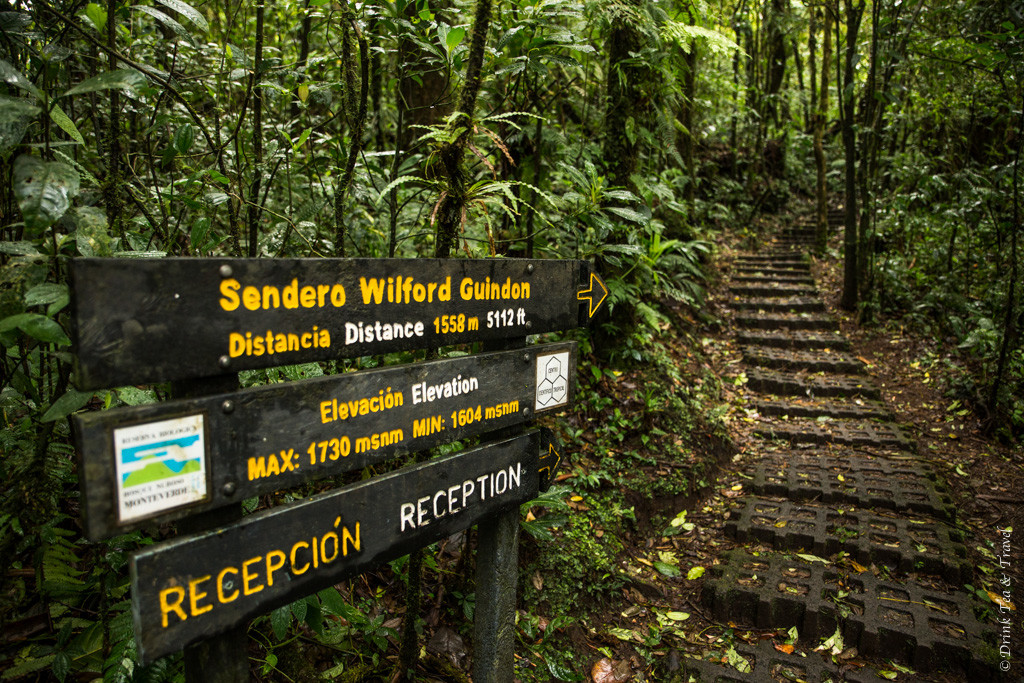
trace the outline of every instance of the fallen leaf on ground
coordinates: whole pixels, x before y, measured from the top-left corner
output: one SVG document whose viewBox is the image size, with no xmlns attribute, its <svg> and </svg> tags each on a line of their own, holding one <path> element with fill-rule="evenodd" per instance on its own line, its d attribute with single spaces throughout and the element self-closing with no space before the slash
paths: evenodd
<svg viewBox="0 0 1024 683">
<path fill-rule="evenodd" d="M 1013 611 L 1017 608 L 1010 602 L 1004 599 L 1004 597 L 993 591 L 986 591 L 986 592 L 990 599 L 1002 609 Z"/>
</svg>

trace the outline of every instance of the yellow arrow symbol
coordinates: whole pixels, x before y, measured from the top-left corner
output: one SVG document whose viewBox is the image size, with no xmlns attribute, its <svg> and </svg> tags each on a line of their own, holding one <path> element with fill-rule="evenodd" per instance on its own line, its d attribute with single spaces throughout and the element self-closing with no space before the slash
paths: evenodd
<svg viewBox="0 0 1024 683">
<path fill-rule="evenodd" d="M 549 452 L 546 460 L 549 460 L 553 455 L 555 459 L 554 465 L 546 465 L 543 467 L 539 468 L 539 473 L 548 470 L 548 477 L 553 477 L 555 472 L 557 472 L 558 466 L 560 463 L 560 456 L 554 447 L 554 444 L 549 444 Z"/>
<path fill-rule="evenodd" d="M 577 292 L 577 299 L 581 301 L 585 300 L 589 301 L 589 317 L 592 318 L 607 296 L 609 291 L 601 279 L 596 273 L 591 272 L 590 277 L 590 285 L 588 289 Z"/>
</svg>

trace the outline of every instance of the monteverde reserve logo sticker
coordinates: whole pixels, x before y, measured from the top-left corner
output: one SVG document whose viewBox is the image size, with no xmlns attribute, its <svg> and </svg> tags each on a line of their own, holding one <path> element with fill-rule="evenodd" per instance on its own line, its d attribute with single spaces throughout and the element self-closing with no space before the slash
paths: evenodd
<svg viewBox="0 0 1024 683">
<path fill-rule="evenodd" d="M 113 437 L 117 483 L 117 494 L 120 522 L 129 521 L 204 500 L 207 496 L 206 475 L 206 455 L 203 414 L 115 429 Z"/>
</svg>

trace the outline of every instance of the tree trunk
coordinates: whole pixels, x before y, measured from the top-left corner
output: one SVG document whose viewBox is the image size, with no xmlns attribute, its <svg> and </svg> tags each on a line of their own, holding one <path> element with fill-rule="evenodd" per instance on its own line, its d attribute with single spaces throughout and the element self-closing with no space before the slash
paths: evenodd
<svg viewBox="0 0 1024 683">
<path fill-rule="evenodd" d="M 641 94 L 639 68 L 630 64 L 631 55 L 641 51 L 641 39 L 636 16 L 641 10 L 638 0 L 629 0 L 620 7 L 611 9 L 610 26 L 606 47 L 608 56 L 607 83 L 608 104 L 605 115 L 603 155 L 612 185 L 626 187 L 630 186 L 630 177 L 636 168 L 638 148 L 635 135 L 635 127 L 636 107 Z"/>
<path fill-rule="evenodd" d="M 816 171 L 816 248 L 819 253 L 823 253 L 827 245 L 828 228 L 827 161 L 825 155 L 823 137 L 829 109 L 829 81 L 832 37 L 831 32 L 832 13 L 830 7 L 826 5 L 823 10 L 824 25 L 823 30 L 823 41 L 821 61 L 820 92 L 816 100 L 817 108 L 814 117 L 814 151 Z"/>
<path fill-rule="evenodd" d="M 693 111 L 696 94 L 697 57 L 696 42 L 691 40 L 688 52 L 685 57 L 685 69 L 683 87 L 683 103 L 681 107 L 681 122 L 684 129 L 681 145 L 682 158 L 687 179 L 684 194 L 684 199 L 688 219 L 692 222 L 695 218 L 695 195 L 697 180 L 697 171 L 694 157 L 696 141 L 693 129 L 694 125 Z"/>
<path fill-rule="evenodd" d="M 362 149 L 364 127 L 368 106 L 369 82 L 369 50 L 367 41 L 360 31 L 352 10 L 347 10 L 342 14 L 343 72 L 342 77 L 345 83 L 345 96 L 341 105 L 345 111 L 345 116 L 349 123 L 349 145 L 335 190 L 334 204 L 335 234 L 335 254 L 339 257 L 345 257 L 345 242 L 346 229 L 344 213 L 346 195 L 353 179 L 355 166 Z M 354 34 L 359 46 L 359 85 L 357 94 L 354 58 L 352 51 L 352 40 Z"/>
<path fill-rule="evenodd" d="M 457 112 L 458 116 L 452 118 L 452 126 L 466 128 L 454 141 L 444 144 L 439 154 L 442 171 L 446 180 L 447 188 L 438 202 L 434 258 L 448 258 L 456 241 L 456 237 L 463 220 L 465 206 L 466 186 L 465 170 L 463 166 L 465 147 L 472 132 L 474 110 L 481 82 L 481 70 L 491 14 L 491 0 L 477 0 L 464 82 L 460 95 Z"/>
<path fill-rule="evenodd" d="M 121 184 L 120 159 L 121 152 L 120 143 L 120 90 L 112 87 L 109 95 L 110 115 L 107 150 L 107 174 L 104 185 L 104 196 L 107 220 L 111 233 L 122 237 L 122 249 L 129 249 L 124 236 L 121 215 L 122 206 L 120 188 Z M 111 51 L 109 55 L 109 67 L 111 71 L 117 69 L 117 60 L 114 54 L 116 47 L 117 10 L 118 4 L 117 0 L 107 0 L 107 43 Z"/>
<path fill-rule="evenodd" d="M 260 215 L 260 192 L 263 170 L 263 142 L 262 137 L 263 91 L 261 85 L 263 60 L 264 2 L 260 2 L 256 8 L 256 30 L 254 56 L 254 69 L 251 84 L 253 108 L 253 174 L 250 188 L 247 212 L 248 233 L 247 250 L 248 257 L 253 258 L 257 256 L 258 226 Z"/>
<path fill-rule="evenodd" d="M 842 297 L 840 304 L 843 309 L 850 311 L 855 309 L 859 300 L 858 279 L 858 225 L 856 173 L 857 165 L 856 134 L 854 127 L 854 106 L 853 77 L 857 38 L 864 7 L 864 0 L 854 6 L 853 0 L 845 0 L 846 20 L 846 45 L 843 77 L 840 83 L 842 96 L 841 115 L 841 124 L 845 158 L 845 203 L 844 254 L 844 277 Z M 839 26 L 837 21 L 837 45 Z"/>
</svg>

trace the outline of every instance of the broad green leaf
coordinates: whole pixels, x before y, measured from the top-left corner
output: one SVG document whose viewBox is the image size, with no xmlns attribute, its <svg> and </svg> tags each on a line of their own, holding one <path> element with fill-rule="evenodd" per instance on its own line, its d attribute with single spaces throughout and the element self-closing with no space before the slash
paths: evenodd
<svg viewBox="0 0 1024 683">
<path fill-rule="evenodd" d="M 445 38 L 445 43 L 447 51 L 450 53 L 463 41 L 466 34 L 466 29 L 462 27 L 457 27 L 450 30 Z"/>
<path fill-rule="evenodd" d="M 64 683 L 65 679 L 71 668 L 71 661 L 69 655 L 65 652 L 58 652 L 52 664 L 51 668 L 54 675 L 60 683 Z"/>
<path fill-rule="evenodd" d="M 292 147 L 293 151 L 297 151 L 306 141 L 309 137 L 311 133 L 311 128 L 305 128 L 302 132 L 298 138 L 293 144 Z"/>
<path fill-rule="evenodd" d="M 639 642 L 643 639 L 639 634 L 631 630 L 613 627 L 608 629 L 608 633 L 619 640 L 628 641 L 635 640 Z"/>
<path fill-rule="evenodd" d="M 140 389 L 133 386 L 118 388 L 116 392 L 119 399 L 128 406 L 134 406 L 155 403 L 157 399 L 155 392 L 151 390 Z"/>
<path fill-rule="evenodd" d="M 681 571 L 675 566 L 665 563 L 666 562 L 655 561 L 653 564 L 655 569 L 660 573 L 670 578 L 677 578 L 681 576 Z"/>
<path fill-rule="evenodd" d="M 40 305 L 47 305 L 68 297 L 69 293 L 67 285 L 47 282 L 35 286 L 28 290 L 25 295 L 25 304 L 29 307 Z"/>
<path fill-rule="evenodd" d="M 180 38 L 189 42 L 195 45 L 194 37 L 191 34 L 183 25 L 163 12 L 148 6 L 140 5 L 136 5 L 131 8 L 142 12 L 152 17 L 167 27 Z"/>
<path fill-rule="evenodd" d="M 814 555 L 808 554 L 796 554 L 796 556 L 808 562 L 820 562 L 824 564 L 829 564 L 829 561 L 823 558 Z"/>
<path fill-rule="evenodd" d="M 194 222 L 190 233 L 190 241 L 193 247 L 198 250 L 202 250 L 205 246 L 211 225 L 211 220 L 207 217 L 201 217 Z"/>
<path fill-rule="evenodd" d="M 4 11 L 0 13 L 0 33 L 8 35 L 24 35 L 30 32 L 30 29 L 33 19 L 32 15 L 27 12 Z"/>
<path fill-rule="evenodd" d="M 0 122 L 4 123 L 8 122 L 21 121 L 33 117 L 39 113 L 40 108 L 27 99 L 18 97 L 12 97 L 0 95 Z"/>
<path fill-rule="evenodd" d="M 77 173 L 72 167 L 60 162 L 44 162 L 30 155 L 25 154 L 18 157 L 14 164 L 13 185 L 29 236 L 36 236 L 61 218 L 67 211 L 73 198 L 78 194 L 80 181 Z"/>
<path fill-rule="evenodd" d="M 19 329 L 26 334 L 40 341 L 48 343 L 56 343 L 60 345 L 70 345 L 70 340 L 56 321 L 43 315 L 32 313 L 22 313 L 0 320 L 0 334 Z"/>
<path fill-rule="evenodd" d="M 84 144 L 85 140 L 70 117 L 58 106 L 54 104 L 50 112 L 50 118 L 75 141 L 80 144 Z"/>
<path fill-rule="evenodd" d="M 556 680 L 565 681 L 581 681 L 585 680 L 584 676 L 578 673 L 562 663 L 553 658 L 549 657 L 546 661 L 550 673 Z"/>
<path fill-rule="evenodd" d="M 318 593 L 322 604 L 327 611 L 335 615 L 345 617 L 350 613 L 349 607 L 341 595 L 336 588 L 332 587 L 323 590 Z"/>
<path fill-rule="evenodd" d="M 0 121 L 0 155 L 6 160 L 9 154 L 21 143 L 28 128 L 30 120 L 26 118 L 21 120 L 4 122 Z"/>
<path fill-rule="evenodd" d="M 180 0 L 158 0 L 156 1 L 168 8 L 178 12 L 184 16 L 199 29 L 205 32 L 209 32 L 209 26 L 205 17 L 196 9 L 187 3 Z"/>
<path fill-rule="evenodd" d="M 301 622 L 305 621 L 306 616 L 308 609 L 308 602 L 304 599 L 299 599 L 292 603 L 291 606 L 292 611 L 296 619 Z"/>
<path fill-rule="evenodd" d="M 670 619 L 674 621 L 684 621 L 690 618 L 690 613 L 670 611 L 665 614 Z"/>
<path fill-rule="evenodd" d="M 99 32 L 103 32 L 106 26 L 107 16 L 107 12 L 98 3 L 89 3 L 86 7 L 84 14 Z"/>
<path fill-rule="evenodd" d="M 13 242 L 0 242 L 0 253 L 15 256 L 39 255 L 39 252 L 35 244 L 29 241 L 17 241 Z"/>
<path fill-rule="evenodd" d="M 695 580 L 703 576 L 705 572 L 705 568 L 701 566 L 695 566 L 690 569 L 687 574 L 687 580 Z"/>
<path fill-rule="evenodd" d="M 730 646 L 725 652 L 727 663 L 735 668 L 742 673 L 750 673 L 752 670 L 750 663 L 737 652 L 733 646 Z"/>
<path fill-rule="evenodd" d="M 0 59 L 0 77 L 4 82 L 8 84 L 29 92 L 40 100 L 44 99 L 42 92 L 7 61 Z"/>
<path fill-rule="evenodd" d="M 178 155 L 184 156 L 189 152 L 194 142 L 195 136 L 195 131 L 193 127 L 190 123 L 186 123 L 179 127 L 173 136 L 173 146 Z"/>
<path fill-rule="evenodd" d="M 86 80 L 64 93 L 63 97 L 112 89 L 123 89 L 131 91 L 145 83 L 145 77 L 139 72 L 133 69 L 118 69 L 113 71 L 106 72 Z"/>
<path fill-rule="evenodd" d="M 605 207 L 606 211 L 621 217 L 627 220 L 642 224 L 648 222 L 648 217 L 632 209 L 620 207 Z"/>
<path fill-rule="evenodd" d="M 55 421 L 63 418 L 80 409 L 86 405 L 92 397 L 93 393 L 80 392 L 74 389 L 70 389 L 62 396 L 55 401 L 41 418 L 43 422 Z"/>
<path fill-rule="evenodd" d="M 278 641 L 283 641 L 291 624 L 292 616 L 289 604 L 271 611 L 270 619 L 273 632 Z"/>
<path fill-rule="evenodd" d="M 878 675 L 888 680 L 897 680 L 898 675 L 896 671 L 880 670 L 878 671 Z"/>
<path fill-rule="evenodd" d="M 40 109 L 25 98 L 11 97 L 0 95 L 0 155 L 6 156 L 21 142 L 33 117 L 39 113 Z"/>
<path fill-rule="evenodd" d="M 496 49 L 500 51 L 513 39 L 515 35 L 521 31 L 525 27 L 522 25 L 518 25 L 508 30 L 499 40 Z"/>
</svg>

